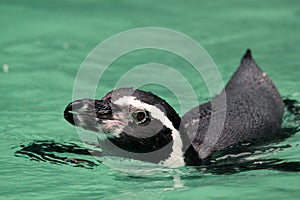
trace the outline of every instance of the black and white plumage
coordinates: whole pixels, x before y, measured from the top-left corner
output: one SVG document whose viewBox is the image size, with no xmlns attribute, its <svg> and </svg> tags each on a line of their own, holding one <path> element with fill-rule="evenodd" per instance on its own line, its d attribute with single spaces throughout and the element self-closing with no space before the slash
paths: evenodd
<svg viewBox="0 0 300 200">
<path fill-rule="evenodd" d="M 203 160 L 208 158 L 213 154 L 230 146 L 245 142 L 272 137 L 280 129 L 284 110 L 284 104 L 276 88 L 268 76 L 260 69 L 252 58 L 250 50 L 248 50 L 242 59 L 239 67 L 219 96 L 213 98 L 211 102 L 193 108 L 181 118 L 171 106 L 164 100 L 152 93 L 130 88 L 122 88 L 110 92 L 100 100 L 83 99 L 70 103 L 65 110 L 64 115 L 65 119 L 72 124 L 95 132 L 104 133 L 108 136 L 104 141 L 99 140 L 101 148 L 106 155 L 119 156 L 174 167 L 189 165 L 195 166 L 201 165 Z M 208 131 L 212 118 L 216 124 L 223 123 L 219 133 Z M 227 102 L 223 102 L 225 96 Z M 218 120 L 220 115 L 220 123 Z"/>
</svg>

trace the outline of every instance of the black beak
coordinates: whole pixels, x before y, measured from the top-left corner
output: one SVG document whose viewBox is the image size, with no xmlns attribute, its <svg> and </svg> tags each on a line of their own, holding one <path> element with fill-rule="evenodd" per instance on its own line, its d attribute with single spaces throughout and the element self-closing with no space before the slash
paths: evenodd
<svg viewBox="0 0 300 200">
<path fill-rule="evenodd" d="M 78 126 L 89 128 L 86 126 L 91 126 L 90 128 L 100 123 L 104 119 L 109 119 L 112 117 L 112 113 L 111 104 L 109 100 L 100 100 L 84 99 L 80 99 L 82 100 L 77 100 L 70 103 L 65 109 L 64 113 L 64 117 L 67 121 L 73 125 Z"/>
</svg>

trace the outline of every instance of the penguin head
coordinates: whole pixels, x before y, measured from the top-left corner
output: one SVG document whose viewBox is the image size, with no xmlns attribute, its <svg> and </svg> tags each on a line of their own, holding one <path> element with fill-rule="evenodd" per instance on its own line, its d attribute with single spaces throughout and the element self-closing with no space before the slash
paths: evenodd
<svg viewBox="0 0 300 200">
<path fill-rule="evenodd" d="M 153 93 L 131 88 L 123 88 L 114 90 L 105 95 L 102 99 L 98 100 L 86 99 L 77 100 L 69 104 L 64 111 L 64 117 L 69 123 L 82 128 L 106 135 L 108 140 L 124 150 L 135 153 L 151 153 L 159 150 L 167 146 L 166 150 L 151 158 L 151 162 L 159 163 L 174 159 L 172 156 L 180 160 L 180 164 L 175 165 L 183 165 L 182 140 L 179 132 L 181 119 L 174 109 L 164 100 Z"/>
</svg>

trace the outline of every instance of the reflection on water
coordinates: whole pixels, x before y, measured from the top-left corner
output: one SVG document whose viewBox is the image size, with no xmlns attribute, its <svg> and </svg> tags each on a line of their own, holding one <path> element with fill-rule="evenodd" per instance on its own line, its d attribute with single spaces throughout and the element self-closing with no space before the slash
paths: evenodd
<svg viewBox="0 0 300 200">
<path fill-rule="evenodd" d="M 78 157 L 81 156 L 91 157 L 91 153 L 86 149 L 76 144 L 71 143 L 67 143 L 63 144 L 45 140 L 46 141 L 35 141 L 27 145 L 20 145 L 21 149 L 20 149 L 15 152 L 15 156 L 27 158 L 31 160 L 38 161 L 48 162 L 56 164 L 67 164 L 72 166 L 77 167 L 91 168 L 98 165 L 96 162 L 84 159 Z M 94 155 L 101 154 L 101 152 L 97 152 L 93 151 Z M 73 159 L 72 154 L 74 157 Z M 68 156 L 65 155 L 68 154 Z"/>
</svg>

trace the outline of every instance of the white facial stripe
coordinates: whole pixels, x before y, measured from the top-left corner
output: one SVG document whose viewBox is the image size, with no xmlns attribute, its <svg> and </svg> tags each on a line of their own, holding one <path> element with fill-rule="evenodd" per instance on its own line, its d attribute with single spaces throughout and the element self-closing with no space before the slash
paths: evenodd
<svg viewBox="0 0 300 200">
<path fill-rule="evenodd" d="M 118 105 L 121 106 L 125 106 L 132 105 L 135 107 L 139 108 L 144 109 L 150 112 L 152 117 L 160 121 L 168 128 L 172 131 L 173 144 L 172 148 L 172 152 L 169 158 L 165 160 L 160 162 L 159 164 L 170 167 L 179 167 L 184 166 L 183 154 L 182 149 L 183 145 L 179 133 L 174 127 L 172 123 L 164 113 L 158 107 L 144 103 L 132 96 L 125 96 L 121 98 L 120 98 L 113 102 L 113 103 Z"/>
</svg>

